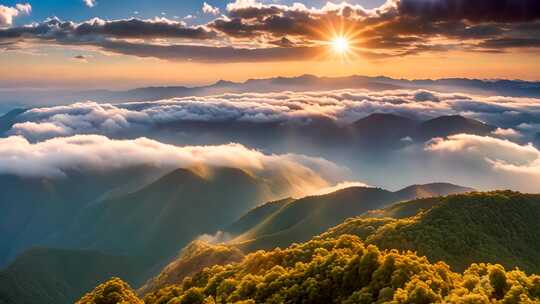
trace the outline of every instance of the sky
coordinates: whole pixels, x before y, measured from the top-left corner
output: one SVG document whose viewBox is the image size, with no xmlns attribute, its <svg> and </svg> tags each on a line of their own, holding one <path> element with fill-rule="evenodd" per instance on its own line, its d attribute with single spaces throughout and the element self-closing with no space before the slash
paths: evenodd
<svg viewBox="0 0 540 304">
<path fill-rule="evenodd" d="M 137 1 L 117 0 L 0 0 L 0 89 L 103 88 L 119 89 L 153 85 L 200 85 L 223 79 L 235 81 L 257 78 L 314 74 L 323 76 L 378 75 L 409 79 L 457 77 L 491 79 L 495 78 L 540 80 L 540 2 L 536 0 L 478 0 L 473 2 L 461 0 L 350 0 L 346 2 L 268 0 L 190 0 L 186 1 L 170 0 Z"/>
</svg>

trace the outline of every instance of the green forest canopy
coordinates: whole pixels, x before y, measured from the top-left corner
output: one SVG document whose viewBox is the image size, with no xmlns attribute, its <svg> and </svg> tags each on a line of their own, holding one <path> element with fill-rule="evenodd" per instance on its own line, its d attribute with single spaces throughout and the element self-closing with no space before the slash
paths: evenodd
<svg viewBox="0 0 540 304">
<path fill-rule="evenodd" d="M 378 213 L 391 217 L 375 218 L 353 218 L 329 230 L 323 237 L 335 237 L 345 234 L 353 234 L 358 236 L 368 244 L 373 244 L 385 249 L 411 250 L 428 257 L 431 262 L 444 261 L 457 271 L 463 271 L 473 263 L 483 262 L 498 263 L 508 268 L 518 267 L 529 273 L 540 273 L 540 195 L 525 194 L 509 191 L 490 192 L 453 195 L 441 198 L 415 200 L 397 204 Z M 396 218 L 406 214 L 413 214 L 416 207 L 418 214 L 410 217 Z"/>
<path fill-rule="evenodd" d="M 500 265 L 474 264 L 462 273 L 454 273 L 443 261 L 433 264 L 411 252 L 399 252 L 395 250 L 381 250 L 373 245 L 365 245 L 357 236 L 345 235 L 338 238 L 318 238 L 302 244 L 296 244 L 286 249 L 276 249 L 268 252 L 258 251 L 247 256 L 242 262 L 208 268 L 190 278 L 186 278 L 182 284 L 161 289 L 144 297 L 144 304 L 231 303 L 412 303 L 418 304 L 439 302 L 464 303 L 535 303 L 540 301 L 540 275 L 528 276 L 519 270 L 507 271 Z M 140 303 L 128 286 L 117 279 L 113 279 L 82 298 L 77 304 Z"/>
</svg>

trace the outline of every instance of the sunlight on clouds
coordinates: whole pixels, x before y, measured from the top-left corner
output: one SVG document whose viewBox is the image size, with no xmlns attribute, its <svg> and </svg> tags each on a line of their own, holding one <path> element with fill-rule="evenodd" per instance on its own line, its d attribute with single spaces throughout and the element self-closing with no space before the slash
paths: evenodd
<svg viewBox="0 0 540 304">
<path fill-rule="evenodd" d="M 32 10 L 32 6 L 30 4 L 26 3 L 24 4 L 17 4 L 13 7 L 5 6 L 0 4 L 0 29 L 2 29 L 2 27 L 7 27 L 12 25 L 13 23 L 13 19 L 21 14 L 29 15 L 30 14 Z"/>
<path fill-rule="evenodd" d="M 311 195 L 315 196 L 319 196 L 328 194 L 341 190 L 348 188 L 355 187 L 360 187 L 364 188 L 369 187 L 373 187 L 361 182 L 359 182 L 345 181 L 329 187 L 321 189 L 315 192 L 310 194 L 311 197 Z"/>
<path fill-rule="evenodd" d="M 186 146 L 182 147 L 170 145 L 146 138 L 141 138 L 130 140 L 115 140 L 96 135 L 77 135 L 72 137 L 56 138 L 36 143 L 31 143 L 22 137 L 14 136 L 0 139 L 0 173 L 20 175 L 26 177 L 44 177 L 63 178 L 70 169 L 106 171 L 145 165 L 165 170 L 173 170 L 178 168 L 215 167 L 228 167 L 241 169 L 255 177 L 264 180 L 273 186 L 272 190 L 287 189 L 286 196 L 304 196 L 337 181 L 336 177 L 345 175 L 347 170 L 327 160 L 294 154 L 279 155 L 275 154 L 265 154 L 259 151 L 247 148 L 239 144 L 232 144 L 216 146 Z"/>
</svg>

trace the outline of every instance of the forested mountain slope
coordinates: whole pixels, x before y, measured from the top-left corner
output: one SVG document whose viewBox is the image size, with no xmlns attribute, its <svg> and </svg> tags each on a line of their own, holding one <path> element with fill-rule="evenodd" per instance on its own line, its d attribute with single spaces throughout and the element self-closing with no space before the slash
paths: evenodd
<svg viewBox="0 0 540 304">
<path fill-rule="evenodd" d="M 317 239 L 282 250 L 278 249 L 267 252 L 260 251 L 247 256 L 239 263 L 209 268 L 184 281 L 181 285 L 171 286 L 144 296 L 144 304 L 169 303 L 351 303 L 444 303 L 534 303 L 540 301 L 540 276 L 525 276 L 521 271 L 506 271 L 502 266 L 485 264 L 473 265 L 462 274 L 453 272 L 443 263 L 430 264 L 427 260 L 412 253 L 401 253 L 395 250 L 383 251 L 372 245 L 364 245 L 356 236 L 342 236 L 336 239 Z M 83 297 L 77 304 L 116 303 L 120 302 L 134 304 L 141 303 L 125 283 L 115 279 L 98 287 Z"/>
<path fill-rule="evenodd" d="M 509 268 L 518 267 L 530 273 L 540 273 L 540 216 L 540 195 L 524 194 L 508 191 L 498 191 L 485 193 L 471 193 L 431 199 L 415 200 L 398 204 L 382 211 L 370 213 L 369 216 L 393 216 L 397 217 L 370 218 L 362 217 L 351 219 L 329 230 L 323 237 L 334 237 L 345 234 L 354 234 L 360 236 L 366 242 L 387 249 L 413 250 L 435 262 L 444 261 L 460 272 L 472 263 L 481 262 L 499 263 Z M 415 210 L 420 213 L 414 216 Z"/>
<path fill-rule="evenodd" d="M 201 241 L 195 240 L 183 249 L 177 258 L 164 268 L 159 275 L 151 279 L 142 286 L 138 291 L 139 294 L 145 294 L 173 284 L 181 282 L 187 277 L 195 274 L 207 267 L 218 265 L 224 265 L 241 261 L 245 255 L 240 250 L 233 246 L 219 245 L 215 245 Z"/>
</svg>

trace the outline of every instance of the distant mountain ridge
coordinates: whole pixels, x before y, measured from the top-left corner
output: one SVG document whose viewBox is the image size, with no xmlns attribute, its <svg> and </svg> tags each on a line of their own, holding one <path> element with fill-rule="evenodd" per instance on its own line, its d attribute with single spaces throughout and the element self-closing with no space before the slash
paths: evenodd
<svg viewBox="0 0 540 304">
<path fill-rule="evenodd" d="M 190 87 L 182 86 L 154 87 L 146 87 L 125 91 L 88 91 L 79 93 L 86 97 L 99 96 L 96 100 L 107 101 L 120 101 L 153 100 L 175 97 L 210 95 L 211 94 L 251 92 L 270 92 L 278 90 L 290 90 L 294 91 L 311 90 L 326 90 L 356 88 L 375 90 L 390 90 L 403 88 L 428 89 L 447 91 L 458 89 L 480 94 L 495 94 L 509 96 L 540 97 L 540 82 L 533 82 L 518 80 L 488 80 L 457 78 L 448 78 L 432 80 L 416 80 L 396 79 L 379 76 L 374 77 L 357 75 L 342 77 L 321 77 L 307 74 L 295 77 L 280 77 L 261 79 L 250 79 L 243 82 L 234 82 L 222 80 L 210 85 Z"/>
<path fill-rule="evenodd" d="M 254 79 L 250 79 L 243 82 L 236 82 L 221 80 L 209 85 L 195 86 L 165 86 L 143 87 L 123 91 L 103 90 L 71 91 L 60 91 L 54 92 L 40 91 L 36 93 L 28 92 L 4 92 L 0 101 L 12 104 L 18 104 L 23 107 L 31 104 L 40 105 L 51 105 L 51 99 L 57 104 L 72 103 L 78 101 L 93 100 L 101 102 L 121 102 L 145 100 L 149 101 L 176 97 L 199 96 L 228 93 L 287 91 L 315 91 L 341 89 L 393 90 L 398 89 L 427 89 L 444 92 L 453 92 L 457 91 L 485 95 L 497 95 L 517 97 L 540 97 L 540 82 L 517 80 L 505 80 L 501 79 L 489 80 L 460 78 L 426 79 L 411 80 L 405 79 L 397 79 L 381 76 L 376 77 L 355 75 L 342 77 L 320 77 L 306 74 L 301 76 Z"/>
</svg>

